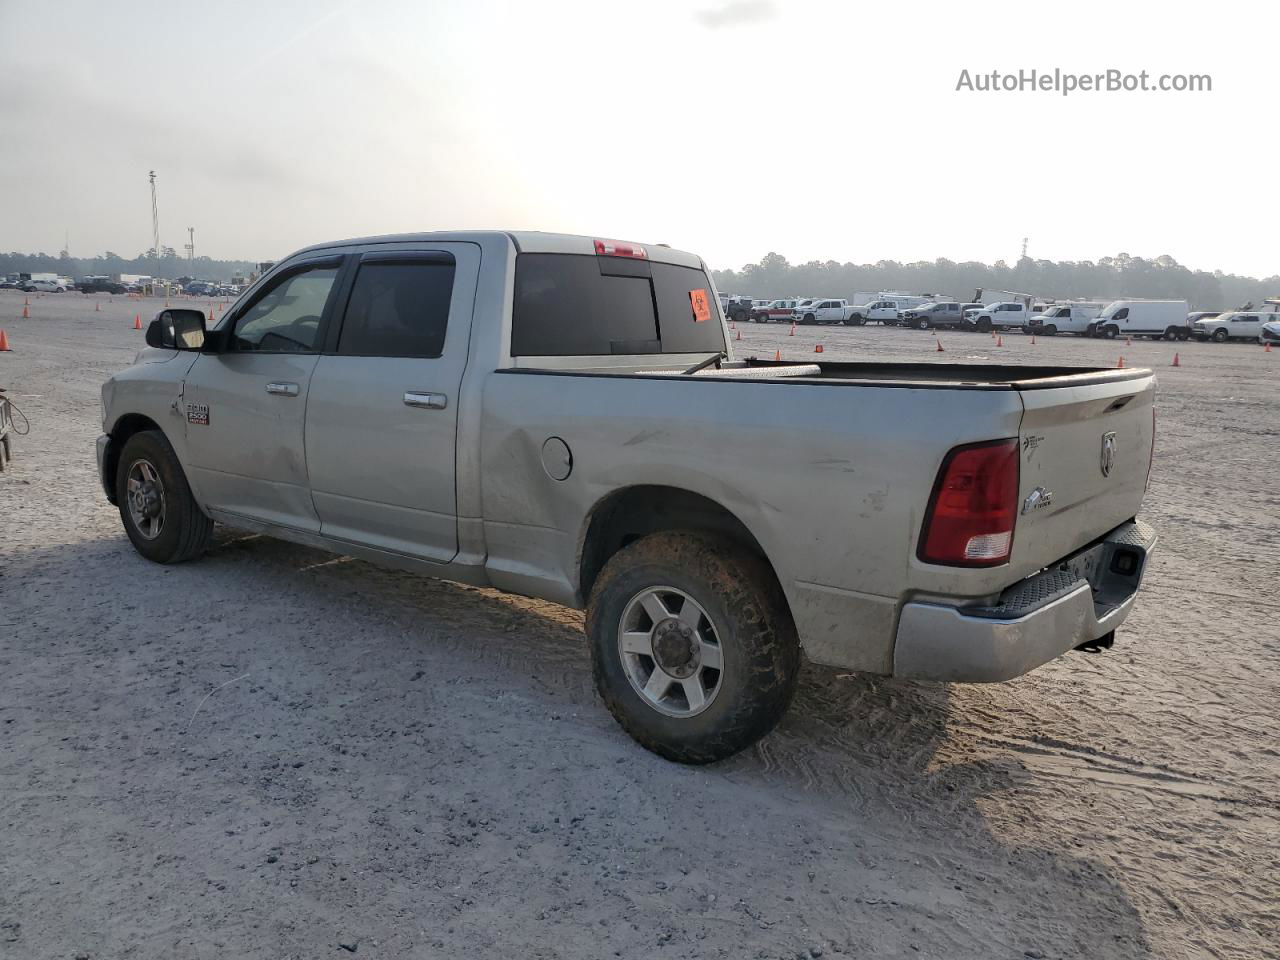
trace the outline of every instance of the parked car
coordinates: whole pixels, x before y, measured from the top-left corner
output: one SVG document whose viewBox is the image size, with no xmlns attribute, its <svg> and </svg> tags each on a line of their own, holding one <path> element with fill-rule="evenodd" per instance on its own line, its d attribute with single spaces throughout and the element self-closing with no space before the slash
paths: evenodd
<svg viewBox="0 0 1280 960">
<path fill-rule="evenodd" d="M 1259 344 L 1275 344 L 1280 345 L 1280 319 L 1273 319 L 1263 324 L 1258 337 Z"/>
<path fill-rule="evenodd" d="M 939 301 L 921 305 L 902 312 L 900 324 L 914 329 L 947 328 L 958 328 L 964 325 L 964 308 L 972 305 L 952 301 Z"/>
<path fill-rule="evenodd" d="M 1024 327 L 1031 314 L 1027 305 L 1021 302 L 1007 301 L 990 304 L 984 307 L 972 308 L 966 311 L 966 322 L 979 332 L 989 332 L 993 330 L 1005 331 Z"/>
<path fill-rule="evenodd" d="M 806 325 L 817 324 L 843 324 L 849 321 L 853 313 L 853 309 L 845 299 L 817 299 L 797 306 L 792 315 L 795 322 Z"/>
<path fill-rule="evenodd" d="M 1094 335 L 1111 339 L 1120 336 L 1146 336 L 1171 340 L 1185 340 L 1192 333 L 1187 324 L 1188 302 L 1180 300 L 1119 300 L 1108 304 L 1100 313 L 1094 324 Z"/>
<path fill-rule="evenodd" d="M 94 277 L 81 279 L 78 284 L 78 290 L 85 294 L 95 293 L 122 294 L 126 292 L 126 288 L 124 284 L 105 277 Z"/>
<path fill-rule="evenodd" d="M 1192 329 L 1196 339 L 1202 341 L 1210 340 L 1220 343 L 1235 339 L 1247 339 L 1262 342 L 1263 330 L 1266 325 L 1280 319 L 1280 315 L 1273 313 L 1250 311 L 1226 312 L 1212 318 L 1201 319 L 1195 323 Z"/>
<path fill-rule="evenodd" d="M 934 681 L 996 681 L 1018 676 L 1077 647 L 1107 648 L 1132 608 L 1156 535 L 1135 517 L 1142 505 L 1154 439 L 1154 376 L 1143 369 L 865 362 L 796 364 L 735 358 L 726 326 L 707 306 L 715 285 L 700 257 L 668 248 L 545 233 L 463 232 L 396 236 L 322 244 L 285 258 L 209 328 L 202 309 L 163 309 L 151 323 L 136 362 L 104 383 L 97 461 L 103 487 L 136 551 L 159 564 L 193 559 L 206 549 L 215 522 L 425 574 L 585 608 L 594 679 L 606 707 L 640 744 L 674 761 L 701 763 L 729 756 L 768 733 L 790 703 L 803 657 L 845 669 Z"/>
<path fill-rule="evenodd" d="M 792 298 L 769 301 L 752 309 L 750 319 L 755 322 L 765 323 L 785 320 L 789 321 L 798 305 L 804 301 Z"/>
<path fill-rule="evenodd" d="M 730 297 L 725 308 L 725 314 L 728 319 L 735 322 L 747 322 L 750 318 L 754 302 L 753 298 L 742 296 Z"/>
<path fill-rule="evenodd" d="M 66 291 L 66 286 L 58 281 L 46 280 L 29 280 L 22 283 L 20 289 L 26 292 L 61 293 Z"/>
<path fill-rule="evenodd" d="M 1045 307 L 1044 311 L 1030 316 L 1024 329 L 1024 333 L 1051 336 L 1061 333 L 1068 333 L 1080 336 L 1092 336 L 1096 319 L 1101 311 L 1103 305 L 1095 304 L 1072 303 L 1051 305 Z"/>
<path fill-rule="evenodd" d="M 20 281 L 4 279 L 0 279 L 0 289 L 20 289 Z"/>
<path fill-rule="evenodd" d="M 880 299 L 851 308 L 849 321 L 855 325 L 861 325 L 871 322 L 878 322 L 885 325 L 895 325 L 899 322 L 902 306 L 900 301 L 889 299 Z"/>
</svg>

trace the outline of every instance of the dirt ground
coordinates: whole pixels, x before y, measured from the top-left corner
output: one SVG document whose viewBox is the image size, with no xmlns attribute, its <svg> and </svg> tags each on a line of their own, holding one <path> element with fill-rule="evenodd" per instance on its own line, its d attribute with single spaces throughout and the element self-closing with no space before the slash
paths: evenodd
<svg viewBox="0 0 1280 960">
<path fill-rule="evenodd" d="M 99 385 L 142 345 L 131 321 L 158 304 L 69 294 L 37 298 L 23 321 L 21 294 L 0 292 L 0 322 L 15 352 L 0 355 L 0 380 L 32 422 L 0 487 L 0 958 L 12 958 L 634 957 L 1239 958 L 1280 957 L 1280 598 L 1274 586 L 1280 547 L 1280 356 L 1257 346 L 1041 339 L 944 333 L 939 354 L 931 335 L 898 329 L 743 327 L 739 351 L 807 358 L 820 341 L 828 358 L 1053 361 L 1154 366 L 1160 377 L 1158 455 L 1145 513 L 1163 538 L 1138 606 L 1109 654 L 1071 654 L 1017 681 L 998 685 L 923 686 L 809 668 L 788 719 L 755 749 L 709 768 L 682 768 L 649 755 L 624 736 L 594 695 L 579 613 L 547 604 L 388 571 L 268 539 L 225 531 L 205 558 L 180 567 L 154 567 L 135 554 L 98 486 L 92 443 L 100 430 Z"/>
</svg>

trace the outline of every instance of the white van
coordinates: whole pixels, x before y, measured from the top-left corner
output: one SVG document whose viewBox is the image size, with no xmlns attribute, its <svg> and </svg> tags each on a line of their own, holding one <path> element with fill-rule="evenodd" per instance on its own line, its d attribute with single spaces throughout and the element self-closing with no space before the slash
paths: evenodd
<svg viewBox="0 0 1280 960">
<path fill-rule="evenodd" d="M 1031 315 L 1023 332 L 1051 336 L 1061 333 L 1067 333 L 1083 336 L 1092 335 L 1095 322 L 1102 310 L 1102 305 L 1095 303 L 1066 303 L 1045 306 L 1042 312 Z"/>
<path fill-rule="evenodd" d="M 1120 300 L 1107 304 L 1095 322 L 1094 335 L 1109 338 L 1124 336 L 1148 336 L 1154 339 L 1158 338 L 1186 340 L 1191 333 L 1186 320 L 1190 308 L 1186 300 Z"/>
</svg>

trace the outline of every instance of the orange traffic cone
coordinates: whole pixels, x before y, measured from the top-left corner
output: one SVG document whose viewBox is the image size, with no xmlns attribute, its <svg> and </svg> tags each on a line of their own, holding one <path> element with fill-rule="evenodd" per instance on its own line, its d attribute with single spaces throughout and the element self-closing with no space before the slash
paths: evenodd
<svg viewBox="0 0 1280 960">
<path fill-rule="evenodd" d="M 213 311 L 211 304 L 208 315 L 207 322 L 211 323 L 215 322 Z"/>
<path fill-rule="evenodd" d="M 937 343 L 936 350 L 935 352 L 945 352 L 943 347 L 940 341 L 940 338 L 935 338 Z"/>
<path fill-rule="evenodd" d="M 138 330 L 142 329 L 140 314 L 136 314 L 133 326 L 133 329 Z"/>
<path fill-rule="evenodd" d="M 1035 336 L 1036 335 L 1032 334 L 1031 339 L 1031 341 L 1030 341 L 1032 345 L 1035 345 L 1036 341 Z"/>
<path fill-rule="evenodd" d="M 795 336 L 796 332 L 796 324 L 793 322 L 790 329 L 789 336 Z"/>
<path fill-rule="evenodd" d="M 0 329 L 0 352 L 11 352 L 8 340 L 7 335 L 3 329 Z"/>
<path fill-rule="evenodd" d="M 95 302 L 95 312 L 101 312 L 100 309 L 100 302 Z"/>
<path fill-rule="evenodd" d="M 1180 359 L 1179 355 L 1176 351 L 1171 365 L 1173 367 L 1180 367 Z"/>
<path fill-rule="evenodd" d="M 735 340 L 740 341 L 742 340 L 742 336 L 741 331 L 737 331 L 737 334 Z"/>
<path fill-rule="evenodd" d="M 997 336 L 997 340 L 996 347 L 1003 347 L 1003 341 L 1002 336 Z"/>
<path fill-rule="evenodd" d="M 823 353 L 824 349 L 823 345 L 819 343 L 815 347 L 814 353 Z"/>
<path fill-rule="evenodd" d="M 22 318 L 26 319 L 30 318 L 29 307 L 24 305 L 22 313 Z"/>
<path fill-rule="evenodd" d="M 1121 355 L 1118 360 L 1117 369 L 1124 369 L 1126 366 L 1125 361 L 1123 355 Z"/>
<path fill-rule="evenodd" d="M 780 351 L 775 351 L 775 359 L 774 357 L 775 362 L 777 362 L 781 360 L 780 353 Z"/>
<path fill-rule="evenodd" d="M 1270 341 L 1264 343 L 1264 352 L 1272 352 Z"/>
<path fill-rule="evenodd" d="M 1130 336 L 1126 336 L 1126 342 L 1125 340 L 1126 345 L 1132 345 L 1132 341 Z"/>
</svg>

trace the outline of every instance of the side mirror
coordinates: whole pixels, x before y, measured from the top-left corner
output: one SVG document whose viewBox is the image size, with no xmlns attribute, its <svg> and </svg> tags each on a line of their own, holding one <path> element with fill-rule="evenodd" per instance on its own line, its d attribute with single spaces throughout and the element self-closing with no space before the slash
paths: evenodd
<svg viewBox="0 0 1280 960">
<path fill-rule="evenodd" d="M 145 339 L 148 346 L 167 349 L 198 351 L 203 348 L 206 335 L 204 314 L 200 310 L 180 308 L 162 310 L 149 325 L 146 332 Z"/>
</svg>

